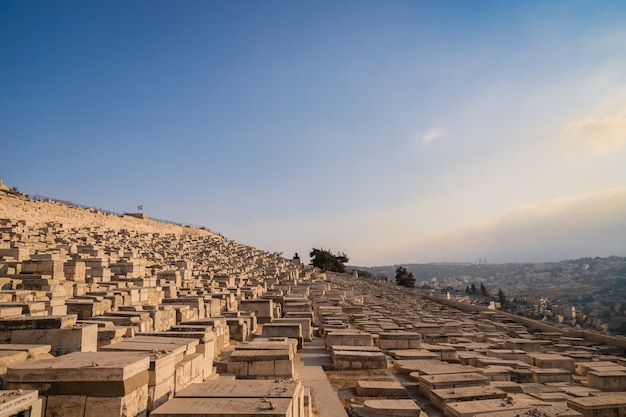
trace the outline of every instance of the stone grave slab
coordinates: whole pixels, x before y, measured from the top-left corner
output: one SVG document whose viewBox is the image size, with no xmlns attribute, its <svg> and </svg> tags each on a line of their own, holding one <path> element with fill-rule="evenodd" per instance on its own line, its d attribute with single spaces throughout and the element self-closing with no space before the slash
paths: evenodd
<svg viewBox="0 0 626 417">
<path fill-rule="evenodd" d="M 32 417 L 42 417 L 42 400 L 38 398 L 38 392 L 35 390 L 0 390 L 0 417 L 22 416 L 21 415 Z"/>
<path fill-rule="evenodd" d="M 533 406 L 520 410 L 497 411 L 486 414 L 477 414 L 477 416 L 482 417 L 539 417 L 537 416 L 546 417 L 583 417 L 582 414 L 569 407 L 563 402 L 554 402 L 543 406 Z"/>
<path fill-rule="evenodd" d="M 179 345 L 167 343 L 153 343 L 155 344 L 140 342 L 135 342 L 123 340 L 124 341 L 101 347 L 99 351 L 108 353 L 113 352 L 143 352 L 147 353 L 156 352 L 161 352 L 174 353 L 176 356 L 176 363 L 182 360 L 185 354 L 187 346 L 185 345 Z"/>
<path fill-rule="evenodd" d="M 195 353 L 198 345 L 199 345 L 199 340 L 196 338 L 192 338 L 176 337 L 176 335 L 171 337 L 163 336 L 145 336 L 140 334 L 136 336 L 125 340 L 126 341 L 141 343 L 154 344 L 170 344 L 180 346 L 185 346 L 185 353 Z"/>
<path fill-rule="evenodd" d="M 297 352 L 297 347 L 298 343 L 296 339 L 288 339 L 278 340 L 274 341 L 266 338 L 255 338 L 253 341 L 237 345 L 234 350 L 289 350 L 295 355 Z"/>
<path fill-rule="evenodd" d="M 394 363 L 394 368 L 400 372 L 408 374 L 412 372 L 418 372 L 421 367 L 425 365 L 446 365 L 448 364 L 437 359 L 418 359 L 414 360 L 412 359 L 410 360 L 396 360 Z"/>
<path fill-rule="evenodd" d="M 572 373 L 566 369 L 554 368 L 532 368 L 531 370 L 533 374 L 533 382 L 538 383 L 547 383 L 568 382 L 572 382 Z"/>
<path fill-rule="evenodd" d="M 379 352 L 351 350 L 337 350 L 333 348 L 331 357 L 334 367 L 338 369 L 387 369 L 387 362 L 386 355 L 379 350 Z"/>
<path fill-rule="evenodd" d="M 431 390 L 430 395 L 431 403 L 437 408 L 443 411 L 447 403 L 467 401 L 473 401 L 489 399 L 506 399 L 508 394 L 505 391 L 487 386 L 468 386 L 466 387 L 442 388 Z"/>
<path fill-rule="evenodd" d="M 399 381 L 380 381 L 358 380 L 356 384 L 356 389 L 357 395 L 364 397 L 378 397 L 401 398 L 408 398 L 408 393 L 405 387 Z"/>
<path fill-rule="evenodd" d="M 383 351 L 405 349 L 420 349 L 421 345 L 422 335 L 417 332 L 396 331 L 392 332 L 382 332 L 378 334 L 377 344 Z"/>
<path fill-rule="evenodd" d="M 0 375 L 6 374 L 8 366 L 17 363 L 26 361 L 28 358 L 28 352 L 18 351 L 2 350 L 0 353 Z"/>
<path fill-rule="evenodd" d="M 381 400 L 366 400 L 363 404 L 364 409 L 368 412 L 372 413 L 375 415 L 390 416 L 419 417 L 422 410 L 412 399 L 383 399 Z"/>
<path fill-rule="evenodd" d="M 11 344 L 47 344 L 51 346 L 50 353 L 56 356 L 76 352 L 93 352 L 97 351 L 98 327 L 95 325 L 74 325 L 74 326 L 58 328 L 40 328 L 11 330 Z M 60 324 L 56 322 L 52 324 Z"/>
<path fill-rule="evenodd" d="M 415 380 L 419 380 L 419 390 L 425 397 L 430 399 L 431 391 L 435 389 L 452 388 L 475 386 L 488 386 L 490 382 L 489 378 L 477 373 L 457 373 L 428 375 L 420 375 L 416 373 L 411 373 L 410 377 Z"/>
<path fill-rule="evenodd" d="M 422 375 L 432 375 L 451 374 L 474 373 L 482 374 L 482 369 L 471 366 L 455 364 L 430 364 L 427 363 L 423 364 L 414 364 L 415 371 Z"/>
<path fill-rule="evenodd" d="M 298 322 L 291 323 L 289 322 L 274 322 L 270 323 L 267 323 L 262 326 L 262 337 L 286 337 L 298 340 L 298 348 L 302 348 L 303 344 L 303 340 L 302 325 Z"/>
<path fill-rule="evenodd" d="M 291 382 L 281 381 L 259 380 L 242 380 L 226 381 L 220 380 L 218 381 L 208 381 L 200 383 L 190 384 L 189 386 L 177 393 L 176 398 L 190 398 L 194 397 L 201 398 L 260 398 L 264 397 L 271 398 L 292 398 L 298 395 L 302 389 L 300 382 L 295 381 Z"/>
<path fill-rule="evenodd" d="M 581 413 L 585 417 L 610 416 L 621 416 L 626 414 L 626 392 L 604 393 L 602 395 L 579 398 L 572 398 L 567 401 L 567 405 L 573 409 Z"/>
<path fill-rule="evenodd" d="M 51 347 L 50 345 L 42 344 L 0 344 L 0 351 L 22 351 L 27 353 L 29 359 L 38 359 L 40 358 L 45 359 L 50 358 L 49 354 Z"/>
<path fill-rule="evenodd" d="M 293 361 L 294 355 L 290 350 L 234 350 L 228 359 L 227 366 L 227 372 L 236 374 L 238 378 L 247 379 L 262 379 L 279 378 L 295 379 L 296 375 Z"/>
<path fill-rule="evenodd" d="M 576 363 L 576 374 L 583 376 L 585 376 L 588 371 L 620 371 L 626 371 L 626 366 L 621 365 L 613 361 L 595 361 L 591 362 L 580 362 Z"/>
<path fill-rule="evenodd" d="M 366 346 L 374 346 L 372 334 L 351 330 L 332 330 L 326 334 L 326 346 L 328 350 L 334 345 Z"/>
<path fill-rule="evenodd" d="M 152 417 L 254 417 L 258 416 L 273 417 L 291 417 L 291 406 L 292 400 L 287 398 L 274 398 L 270 399 L 256 398 L 174 398 L 154 410 L 150 415 Z"/>
<path fill-rule="evenodd" d="M 125 417 L 134 417 L 145 415 L 148 405 L 149 355 L 129 352 L 123 355 L 107 352 L 77 352 L 55 358 L 24 362 L 9 367 L 7 374 L 7 384 L 10 389 L 37 389 L 41 395 L 46 397 L 46 415 L 85 415 L 94 416 L 117 415 Z"/>
<path fill-rule="evenodd" d="M 278 398 L 287 398 L 292 399 L 291 412 L 294 417 L 300 416 L 304 417 L 305 412 L 304 405 L 304 390 L 300 382 L 294 381 L 244 380 L 235 380 L 229 381 L 218 380 L 192 384 L 187 387 L 176 394 L 176 398 L 231 398 L 235 399 L 244 398 L 265 398 L 269 399 Z"/>
<path fill-rule="evenodd" d="M 77 352 L 54 358 L 23 362 L 12 365 L 8 368 L 7 379 L 9 386 L 28 389 L 24 384 L 42 385 L 44 389 L 40 392 L 44 395 L 51 393 L 75 391 L 76 395 L 93 395 L 97 396 L 124 395 L 141 384 L 148 384 L 149 355 L 129 352 L 122 355 L 110 352 Z"/>
<path fill-rule="evenodd" d="M 73 327 L 77 322 L 77 315 L 63 315 L 59 316 L 27 316 L 7 318 L 0 318 L 0 332 L 5 331 L 41 329 L 60 329 Z"/>
<path fill-rule="evenodd" d="M 448 403 L 445 407 L 444 412 L 446 416 L 457 417 L 472 417 L 478 415 L 486 414 L 493 415 L 493 413 L 505 411 L 525 411 L 532 407 L 546 406 L 548 403 L 531 397 L 524 394 L 509 394 L 506 399 L 493 399 L 472 401 Z"/>
<path fill-rule="evenodd" d="M 402 349 L 400 350 L 392 350 L 389 352 L 395 359 L 400 360 L 439 360 L 440 355 L 426 350 L 416 349 Z"/>
<path fill-rule="evenodd" d="M 529 363 L 540 368 L 558 368 L 565 369 L 574 374 L 576 366 L 574 359 L 562 355 L 556 354 L 543 353 L 535 352 L 528 352 Z"/>
</svg>

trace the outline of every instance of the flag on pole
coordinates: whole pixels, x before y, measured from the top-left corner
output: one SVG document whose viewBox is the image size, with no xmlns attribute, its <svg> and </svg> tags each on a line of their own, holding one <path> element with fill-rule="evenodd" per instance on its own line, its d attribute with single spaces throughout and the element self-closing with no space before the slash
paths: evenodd
<svg viewBox="0 0 626 417">
<path fill-rule="evenodd" d="M 139 210 L 143 210 L 143 205 L 138 205 L 137 208 Z"/>
</svg>

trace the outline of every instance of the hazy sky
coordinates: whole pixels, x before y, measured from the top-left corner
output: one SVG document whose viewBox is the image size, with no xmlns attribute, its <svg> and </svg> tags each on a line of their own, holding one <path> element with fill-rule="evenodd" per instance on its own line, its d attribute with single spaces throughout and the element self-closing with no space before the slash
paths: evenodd
<svg viewBox="0 0 626 417">
<path fill-rule="evenodd" d="M 0 179 L 28 194 L 40 194 L 115 211 L 134 211 L 141 203 L 149 216 L 205 226 L 239 242 L 289 256 L 298 251 L 305 262 L 312 247 L 346 252 L 354 266 L 437 261 L 545 261 L 590 256 L 626 255 L 626 1 L 308 1 L 1 1 L 0 6 Z"/>
</svg>

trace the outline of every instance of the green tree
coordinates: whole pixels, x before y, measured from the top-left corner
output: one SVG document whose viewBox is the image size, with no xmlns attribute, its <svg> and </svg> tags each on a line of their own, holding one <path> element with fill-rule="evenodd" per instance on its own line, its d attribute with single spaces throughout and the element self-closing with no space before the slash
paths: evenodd
<svg viewBox="0 0 626 417">
<path fill-rule="evenodd" d="M 478 291 L 475 284 L 473 283 L 472 282 L 470 290 L 471 294 L 477 295 Z"/>
<path fill-rule="evenodd" d="M 502 289 L 500 288 L 499 287 L 498 296 L 498 300 L 500 303 L 503 308 L 506 304 L 506 297 Z"/>
<path fill-rule="evenodd" d="M 343 253 L 339 253 L 335 255 L 331 252 L 322 248 L 319 249 L 313 248 L 310 254 L 311 261 L 310 265 L 321 269 L 325 271 L 330 271 L 343 273 L 345 270 L 345 265 L 343 265 L 349 261 L 347 254 Z"/>
<path fill-rule="evenodd" d="M 489 293 L 485 285 L 481 281 L 480 290 L 482 295 L 484 296 L 488 296 L 489 294 Z"/>
<path fill-rule="evenodd" d="M 399 265 L 396 270 L 396 277 L 395 275 L 396 284 L 402 286 L 409 288 L 414 288 L 415 284 L 415 278 L 413 273 L 407 271 L 407 269 Z"/>
</svg>

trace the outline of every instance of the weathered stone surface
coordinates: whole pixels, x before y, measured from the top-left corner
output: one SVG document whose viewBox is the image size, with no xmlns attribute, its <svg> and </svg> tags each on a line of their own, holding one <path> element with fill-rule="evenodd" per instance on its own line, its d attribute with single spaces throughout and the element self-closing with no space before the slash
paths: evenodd
<svg viewBox="0 0 626 417">
<path fill-rule="evenodd" d="M 378 334 L 378 339 L 377 343 L 378 347 L 385 351 L 389 350 L 408 349 L 421 349 L 422 334 L 415 332 L 397 331 L 399 332 L 382 332 Z"/>
<path fill-rule="evenodd" d="M 0 331 L 8 330 L 12 331 L 19 330 L 46 329 L 56 329 L 69 328 L 75 325 L 77 321 L 77 315 L 64 315 L 62 316 L 38 316 L 22 317 L 0 318 Z"/>
<path fill-rule="evenodd" d="M 611 393 L 581 398 L 572 398 L 567 400 L 567 405 L 573 409 L 581 413 L 585 417 L 610 416 L 623 416 L 626 412 L 626 392 L 621 392 L 619 393 Z"/>
<path fill-rule="evenodd" d="M 0 391 L 0 416 L 5 417 L 17 415 L 20 413 L 34 417 L 37 416 L 36 412 L 32 412 L 28 415 L 26 411 L 38 406 L 38 392 L 34 390 L 21 390 L 23 391 L 8 390 L 4 391 Z"/>
<path fill-rule="evenodd" d="M 455 387 L 453 388 L 447 387 L 449 388 L 432 389 L 430 392 L 430 396 L 431 402 L 434 406 L 443 411 L 447 403 L 467 401 L 474 401 L 488 399 L 506 399 L 508 395 L 506 392 L 499 389 L 486 386 L 477 386 Z"/>
<path fill-rule="evenodd" d="M 374 415 L 391 416 L 419 417 L 422 410 L 413 400 L 407 399 L 399 399 L 397 400 L 366 400 L 363 404 L 366 410 L 376 414 Z"/>
<path fill-rule="evenodd" d="M 292 399 L 280 398 L 265 399 L 259 398 L 239 398 L 235 400 L 231 398 L 174 398 L 156 409 L 151 413 L 151 417 L 254 417 L 258 416 L 275 417 L 290 417 L 292 409 Z"/>
<path fill-rule="evenodd" d="M 346 351 L 333 349 L 332 356 L 333 365 L 338 369 L 385 369 L 388 367 L 386 356 L 381 352 Z"/>
<path fill-rule="evenodd" d="M 302 387 L 300 383 L 296 381 L 287 382 L 279 381 L 257 380 L 237 380 L 235 381 L 209 381 L 197 384 L 192 384 L 178 393 L 177 392 L 176 398 L 194 397 L 211 398 L 292 398 L 302 394 Z"/>
<path fill-rule="evenodd" d="M 112 416 L 129 417 L 134 417 L 145 416 L 148 408 L 148 389 L 147 385 L 143 385 L 132 392 L 122 397 L 89 397 L 86 399 L 84 415 L 91 417 L 108 417 Z"/>
<path fill-rule="evenodd" d="M 48 396 L 46 400 L 46 406 L 45 417 L 85 417 L 85 406 L 87 398 L 86 396 L 67 395 L 55 395 L 53 396 Z"/>
<path fill-rule="evenodd" d="M 106 392 L 107 382 L 115 383 L 112 389 L 126 394 L 133 391 L 136 387 L 148 383 L 148 372 L 150 361 L 149 355 L 129 352 L 122 355 L 109 352 L 80 352 L 66 355 L 55 358 L 24 362 L 12 365 L 8 368 L 7 379 L 9 386 L 20 384 L 39 383 L 68 383 L 67 389 L 74 387 L 74 391 L 101 391 L 101 395 L 108 396 Z M 58 384 L 49 384 L 46 390 L 55 391 Z M 100 390 L 96 390 L 96 384 L 100 384 Z M 129 384 L 120 384 L 127 381 Z M 97 395 L 90 392 L 90 395 Z M 93 388 L 90 384 L 94 384 Z"/>
<path fill-rule="evenodd" d="M 17 344 L 47 344 L 51 346 L 50 353 L 56 356 L 63 355 L 74 352 L 96 352 L 98 345 L 98 329 L 96 325 L 86 325 L 82 326 L 75 326 L 70 328 L 50 329 L 15 330 L 11 332 L 11 342 Z"/>
<path fill-rule="evenodd" d="M 498 399 L 479 400 L 475 401 L 455 402 L 446 404 L 444 412 L 447 415 L 455 417 L 470 417 L 478 414 L 493 413 L 505 411 L 525 411 L 532 407 L 547 406 L 548 403 L 542 401 L 523 394 L 509 394 L 506 400 Z"/>
<path fill-rule="evenodd" d="M 389 352 L 395 359 L 400 360 L 439 360 L 441 355 L 426 350 L 416 349 L 401 349 L 399 350 L 392 350 Z"/>
<path fill-rule="evenodd" d="M 128 341 L 124 341 L 101 347 L 99 351 L 108 353 L 121 352 L 144 352 L 148 353 L 155 352 L 174 353 L 178 358 L 178 360 L 182 360 L 187 348 L 185 344 L 180 345 L 167 343 L 153 343 L 155 344 L 140 342 L 135 342 L 130 339 Z"/>
<path fill-rule="evenodd" d="M 359 380 L 356 384 L 356 391 L 359 396 L 366 397 L 378 397 L 401 398 L 408 397 L 408 393 L 405 387 L 399 381 L 371 381 Z"/>
<path fill-rule="evenodd" d="M 288 350 L 235 350 L 229 358 L 227 365 L 227 372 L 236 374 L 238 378 L 268 379 L 281 378 L 296 379 L 292 352 Z"/>
</svg>

